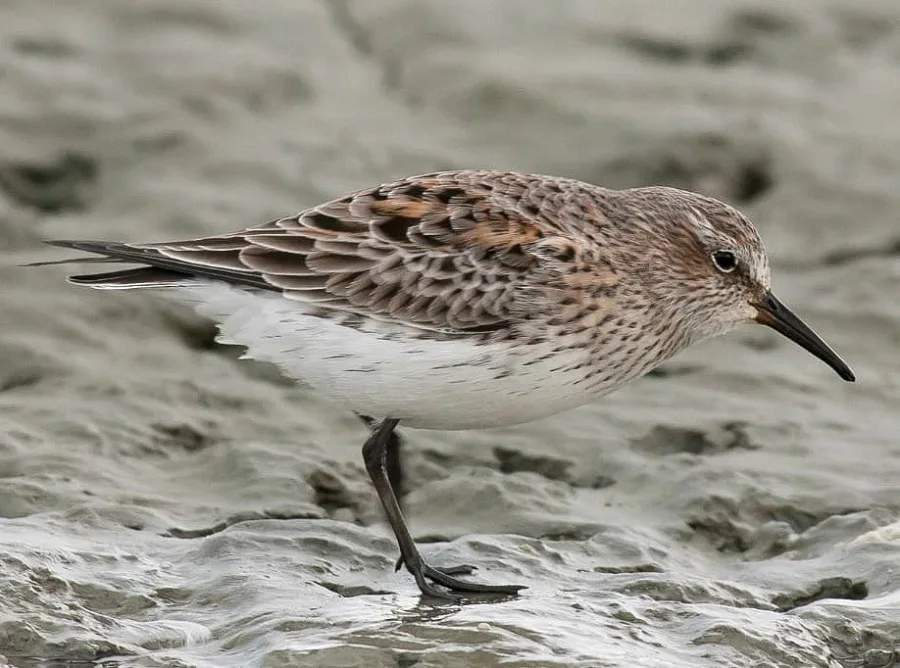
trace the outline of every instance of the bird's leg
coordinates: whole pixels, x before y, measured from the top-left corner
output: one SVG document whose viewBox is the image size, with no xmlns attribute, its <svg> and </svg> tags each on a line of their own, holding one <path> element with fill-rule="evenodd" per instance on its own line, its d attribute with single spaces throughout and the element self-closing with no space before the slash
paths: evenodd
<svg viewBox="0 0 900 668">
<path fill-rule="evenodd" d="M 397 502 L 402 512 L 403 508 L 404 482 L 405 477 L 402 466 L 401 451 L 402 438 L 397 431 L 393 429 L 385 447 L 386 451 L 385 457 L 387 473 L 391 486 L 394 491 Z M 470 574 L 476 569 L 468 564 L 453 567 L 439 568 L 445 575 L 453 575 Z M 365 415 L 358 414 L 359 418 L 371 429 L 377 428 L 378 423 L 372 418 Z M 400 570 L 404 563 L 404 559 L 402 555 L 397 558 L 395 565 L 395 572 Z"/>
<path fill-rule="evenodd" d="M 391 437 L 398 423 L 398 419 L 386 418 L 373 431 L 363 446 L 362 450 L 366 469 L 375 488 L 396 538 L 401 554 L 402 561 L 413 576 L 422 594 L 433 597 L 458 601 L 459 597 L 453 596 L 434 587 L 429 581 L 442 585 L 455 592 L 487 593 L 511 595 L 516 593 L 524 587 L 512 585 L 485 585 L 463 581 L 451 576 L 458 574 L 471 572 L 472 567 L 466 566 L 443 570 L 430 566 L 421 556 L 410 533 L 391 485 L 387 470 L 387 452 Z"/>
<path fill-rule="evenodd" d="M 397 431 L 393 430 L 390 434 L 387 444 L 385 457 L 387 473 L 391 486 L 394 491 L 397 502 L 402 512 L 403 508 L 404 482 L 405 478 L 402 466 L 401 451 L 402 438 Z M 465 565 L 455 567 L 441 568 L 440 570 L 448 575 L 469 574 L 475 570 L 473 566 Z M 357 414 L 360 419 L 372 430 L 378 427 L 378 423 L 369 416 Z M 397 558 L 395 565 L 395 571 L 399 571 L 404 564 L 404 559 L 402 555 Z"/>
<path fill-rule="evenodd" d="M 395 430 L 390 433 L 389 441 L 386 446 L 386 464 L 387 474 L 401 510 L 403 507 L 403 499 L 406 493 L 405 479 L 401 456 L 402 437 Z M 377 422 L 372 417 L 365 415 L 357 414 L 361 421 L 371 430 L 377 428 Z"/>
</svg>

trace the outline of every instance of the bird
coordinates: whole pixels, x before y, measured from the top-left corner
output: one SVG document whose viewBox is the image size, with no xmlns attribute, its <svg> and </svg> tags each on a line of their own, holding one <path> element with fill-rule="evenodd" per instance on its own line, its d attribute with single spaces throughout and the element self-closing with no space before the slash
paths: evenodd
<svg viewBox="0 0 900 668">
<path fill-rule="evenodd" d="M 217 324 L 221 343 L 245 346 L 245 357 L 275 363 L 287 377 L 301 381 L 330 402 L 360 416 L 372 429 L 362 448 L 363 462 L 400 548 L 397 568 L 406 566 L 422 596 L 457 601 L 468 595 L 516 596 L 526 586 L 475 582 L 461 577 L 473 573 L 474 565 L 438 568 L 422 558 L 397 499 L 400 480 L 398 427 L 453 431 L 522 424 L 587 404 L 633 381 L 690 346 L 747 324 L 762 324 L 779 332 L 831 367 L 844 381 L 856 381 L 848 364 L 772 293 L 770 265 L 760 236 L 749 218 L 728 204 L 705 195 L 664 186 L 612 189 L 570 178 L 522 172 L 474 169 L 432 172 L 360 189 L 290 215 L 229 233 L 177 241 L 146 243 L 57 239 L 46 242 L 93 255 L 36 264 L 98 261 L 138 266 L 67 277 L 71 283 L 101 290 L 152 289 L 188 305 Z"/>
</svg>

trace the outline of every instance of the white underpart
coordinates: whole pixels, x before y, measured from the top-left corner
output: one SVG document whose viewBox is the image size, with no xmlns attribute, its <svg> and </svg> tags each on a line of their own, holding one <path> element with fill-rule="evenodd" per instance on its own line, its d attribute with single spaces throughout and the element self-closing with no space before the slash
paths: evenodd
<svg viewBox="0 0 900 668">
<path fill-rule="evenodd" d="M 438 340 L 401 335 L 405 330 L 373 321 L 364 331 L 305 313 L 303 303 L 282 298 L 278 293 L 251 292 L 222 282 L 201 281 L 160 291 L 194 306 L 199 313 L 219 323 L 221 342 L 247 346 L 246 357 L 276 364 L 287 376 L 305 382 L 330 401 L 373 418 L 394 417 L 410 427 L 430 429 L 470 429 L 527 422 L 583 404 L 593 397 L 575 383 L 585 372 L 563 368 L 581 361 L 577 352 L 568 352 L 531 365 L 524 363 L 548 352 L 550 347 L 534 346 L 519 348 L 505 344 L 478 345 L 462 340 Z"/>
</svg>

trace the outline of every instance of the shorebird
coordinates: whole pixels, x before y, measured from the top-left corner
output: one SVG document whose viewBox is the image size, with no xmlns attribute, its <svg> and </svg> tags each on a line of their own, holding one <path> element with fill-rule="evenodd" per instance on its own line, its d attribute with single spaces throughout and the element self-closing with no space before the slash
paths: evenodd
<svg viewBox="0 0 900 668">
<path fill-rule="evenodd" d="M 68 278 L 73 283 L 103 290 L 156 289 L 191 305 L 218 324 L 221 342 L 245 346 L 248 357 L 277 364 L 286 376 L 303 381 L 324 397 L 376 423 L 362 449 L 365 465 L 397 541 L 404 564 L 425 596 L 459 599 L 460 593 L 516 594 L 522 586 L 478 584 L 458 577 L 474 570 L 470 565 L 439 569 L 423 559 L 408 529 L 394 490 L 399 482 L 396 427 L 459 430 L 524 423 L 585 404 L 624 385 L 693 344 L 746 323 L 762 323 L 780 332 L 832 367 L 846 382 L 855 380 L 852 370 L 821 338 L 772 294 L 767 254 L 752 222 L 733 207 L 703 195 L 665 187 L 610 190 L 575 180 L 542 175 L 493 171 L 448 171 L 410 177 L 355 192 L 265 224 L 217 236 L 157 243 L 57 240 L 48 243 L 104 256 L 63 260 L 121 262 L 138 267 Z"/>
</svg>

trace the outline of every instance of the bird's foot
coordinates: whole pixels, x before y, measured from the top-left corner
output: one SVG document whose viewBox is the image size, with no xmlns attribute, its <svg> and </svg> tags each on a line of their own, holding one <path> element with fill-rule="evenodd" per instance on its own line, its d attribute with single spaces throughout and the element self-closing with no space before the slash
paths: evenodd
<svg viewBox="0 0 900 668">
<path fill-rule="evenodd" d="M 428 567 L 434 570 L 449 576 L 460 575 L 466 575 L 471 574 L 478 568 L 475 566 L 466 564 L 448 567 Z M 404 565 L 404 560 L 401 555 L 394 564 L 394 572 L 398 572 Z"/>
<path fill-rule="evenodd" d="M 461 597 L 449 592 L 512 596 L 517 595 L 519 591 L 528 587 L 516 585 L 497 585 L 483 584 L 461 580 L 453 576 L 470 574 L 475 570 L 475 566 L 467 565 L 440 568 L 432 566 L 420 559 L 417 563 L 407 564 L 407 568 L 414 577 L 421 593 L 425 596 L 452 601 L 457 603 L 461 602 Z M 435 588 L 434 583 L 447 588 L 450 592 Z M 398 569 L 403 563 L 402 557 L 398 562 Z"/>
</svg>

